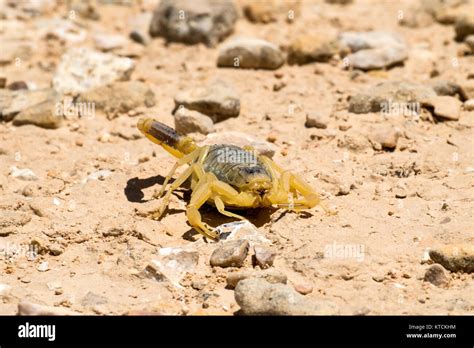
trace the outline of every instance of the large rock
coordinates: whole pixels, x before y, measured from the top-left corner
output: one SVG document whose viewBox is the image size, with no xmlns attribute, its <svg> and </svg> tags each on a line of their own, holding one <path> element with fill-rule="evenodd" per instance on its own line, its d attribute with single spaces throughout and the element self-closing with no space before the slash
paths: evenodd
<svg viewBox="0 0 474 348">
<path fill-rule="evenodd" d="M 337 309 L 330 302 L 319 302 L 313 301 L 296 292 L 295 290 L 288 286 L 283 284 L 272 284 L 263 279 L 254 278 L 239 280 L 234 293 L 236 301 L 241 308 L 242 314 L 249 315 L 326 315 L 337 314 Z"/>
<path fill-rule="evenodd" d="M 46 101 L 55 101 L 60 97 L 53 89 L 43 89 L 41 90 L 33 90 L 35 91 L 25 90 L 12 91 L 6 90 L 0 90 L 0 119 L 7 121 L 12 120 L 18 113 L 29 108 Z"/>
<path fill-rule="evenodd" d="M 131 59 L 118 57 L 114 55 L 100 52 L 86 48 L 73 48 L 63 55 L 53 78 L 53 85 L 54 89 L 63 94 L 68 94 L 77 95 L 90 89 L 106 85 L 113 82 L 129 80 L 131 74 L 135 66 L 134 62 Z"/>
<path fill-rule="evenodd" d="M 437 248 L 430 250 L 429 253 L 430 258 L 435 262 L 441 264 L 445 268 L 453 272 L 459 272 L 474 273 L 474 245 L 470 244 L 460 244 L 458 245 L 447 245 Z"/>
<path fill-rule="evenodd" d="M 174 117 L 175 125 L 175 129 L 179 134 L 200 133 L 206 135 L 214 131 L 214 127 L 213 122 L 211 118 L 199 112 L 191 110 L 184 108 L 179 108 Z"/>
<path fill-rule="evenodd" d="M 460 115 L 461 108 L 462 102 L 456 98 L 451 96 L 436 96 L 423 100 L 422 103 L 423 105 L 433 109 L 434 115 L 440 118 L 448 120 L 458 120 Z"/>
<path fill-rule="evenodd" d="M 313 62 L 325 62 L 331 59 L 336 54 L 339 52 L 339 45 L 337 41 L 328 39 L 319 35 L 303 35 L 296 38 L 291 44 L 288 51 L 288 63 L 301 65 Z"/>
<path fill-rule="evenodd" d="M 141 106 L 151 107 L 155 105 L 155 96 L 153 92 L 145 83 L 138 81 L 125 81 L 121 82 L 117 82 L 92 89 L 82 93 L 77 99 L 75 103 L 93 103 L 95 109 L 103 110 L 108 114 L 114 115 L 118 113 L 124 113 Z"/>
<path fill-rule="evenodd" d="M 175 104 L 175 111 L 182 107 L 202 113 L 211 117 L 214 122 L 219 122 L 231 117 L 237 117 L 240 112 L 240 101 L 239 96 L 233 87 L 223 81 L 219 80 L 207 86 L 189 89 L 181 92 L 174 98 Z"/>
<path fill-rule="evenodd" d="M 341 44 L 348 47 L 352 53 L 345 58 L 350 66 L 358 69 L 365 70 L 388 68 L 401 63 L 408 57 L 408 49 L 405 42 L 402 37 L 395 33 L 381 32 L 346 32 L 341 34 L 339 39 Z"/>
<path fill-rule="evenodd" d="M 285 58 L 283 52 L 274 44 L 264 40 L 253 38 L 246 38 L 240 37 L 232 39 L 225 43 L 220 47 L 217 65 L 220 67 L 229 67 L 251 69 L 276 69 L 283 65 Z"/>
<path fill-rule="evenodd" d="M 462 41 L 468 36 L 474 34 L 474 10 L 473 12 L 472 8 L 470 13 L 466 13 L 466 15 L 458 19 L 455 25 L 456 38 L 457 39 L 455 40 Z"/>
<path fill-rule="evenodd" d="M 203 43 L 209 46 L 214 46 L 232 32 L 237 18 L 237 10 L 232 0 L 162 0 L 154 12 L 149 31 L 152 37 L 160 36 L 165 37 L 168 41 L 181 42 L 189 44 Z"/>
<path fill-rule="evenodd" d="M 55 129 L 60 127 L 63 119 L 63 115 L 57 112 L 59 100 L 47 100 L 41 103 L 31 106 L 23 111 L 16 115 L 13 121 L 13 125 L 17 126 L 28 125 L 33 125 L 44 128 L 51 129 Z"/>
<path fill-rule="evenodd" d="M 380 83 L 370 88 L 363 92 L 351 97 L 349 107 L 349 111 L 355 113 L 365 113 L 383 111 L 386 109 L 391 109 L 402 106 L 412 107 L 417 107 L 421 102 L 421 101 L 437 95 L 432 88 L 417 84 L 401 81 L 390 81 Z"/>
</svg>

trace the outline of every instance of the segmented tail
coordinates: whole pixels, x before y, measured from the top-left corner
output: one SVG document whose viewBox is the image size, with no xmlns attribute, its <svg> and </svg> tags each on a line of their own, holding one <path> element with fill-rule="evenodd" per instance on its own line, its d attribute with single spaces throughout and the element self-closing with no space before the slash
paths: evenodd
<svg viewBox="0 0 474 348">
<path fill-rule="evenodd" d="M 193 139 L 185 136 L 181 136 L 172 128 L 162 123 L 151 118 L 140 118 L 137 123 L 137 128 L 151 141 L 161 146 L 167 151 L 174 156 L 180 158 L 187 154 L 188 154 L 195 150 L 197 146 Z"/>
</svg>

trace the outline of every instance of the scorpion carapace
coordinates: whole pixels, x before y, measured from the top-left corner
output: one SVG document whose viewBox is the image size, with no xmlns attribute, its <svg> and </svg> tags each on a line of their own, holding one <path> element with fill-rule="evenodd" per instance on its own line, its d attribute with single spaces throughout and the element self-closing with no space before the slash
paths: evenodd
<svg viewBox="0 0 474 348">
<path fill-rule="evenodd" d="M 158 121 L 148 118 L 143 118 L 138 121 L 137 127 L 148 139 L 160 145 L 167 151 L 179 159 L 166 177 L 160 191 L 155 194 L 154 198 L 159 198 L 164 194 L 163 202 L 158 210 L 151 215 L 155 219 L 159 219 L 168 205 L 171 193 L 191 177 L 191 186 L 192 192 L 191 199 L 186 212 L 189 223 L 199 232 L 208 238 L 217 239 L 218 235 L 214 228 L 203 222 L 198 209 L 206 202 L 214 205 L 221 214 L 227 216 L 245 220 L 245 218 L 227 210 L 226 206 L 235 209 L 244 209 L 275 206 L 292 210 L 309 209 L 319 204 L 327 211 L 329 210 L 320 202 L 319 195 L 303 180 L 294 174 L 281 168 L 266 156 L 257 154 L 251 146 L 241 147 L 223 144 L 207 146 L 198 146 L 192 138 L 178 135 L 175 130 Z M 190 166 L 166 189 L 170 179 L 174 174 L 177 168 L 186 164 Z"/>
</svg>

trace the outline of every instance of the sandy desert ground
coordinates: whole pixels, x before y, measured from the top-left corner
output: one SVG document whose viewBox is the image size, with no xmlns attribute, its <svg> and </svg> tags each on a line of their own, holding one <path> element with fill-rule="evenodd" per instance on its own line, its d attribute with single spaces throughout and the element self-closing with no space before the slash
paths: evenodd
<svg viewBox="0 0 474 348">
<path fill-rule="evenodd" d="M 252 22 L 243 10 L 249 1 L 234 1 L 239 15 L 232 32 L 213 45 L 169 42 L 163 37 L 148 37 L 148 28 L 158 1 L 91 1 L 85 11 L 78 2 L 2 0 L 0 4 L 0 81 L 4 87 L 0 91 L 0 183 L 0 314 L 67 313 L 109 315 L 136 314 L 206 315 L 232 315 L 240 312 L 234 290 L 227 285 L 229 275 L 238 272 L 276 272 L 287 285 L 264 284 L 286 294 L 295 290 L 302 294 L 298 304 L 316 309 L 311 314 L 379 315 L 384 314 L 472 314 L 474 306 L 473 245 L 474 176 L 473 127 L 474 70 L 473 37 L 456 39 L 456 24 L 463 16 L 474 13 L 473 1 L 449 1 L 442 6 L 436 1 L 323 1 L 309 0 L 280 7 L 273 4 L 269 23 Z M 245 213 L 257 230 L 250 233 L 250 247 L 241 267 L 211 267 L 211 253 L 224 242 L 205 241 L 187 222 L 185 211 L 190 194 L 185 187 L 172 196 L 169 209 L 159 222 L 147 217 L 161 202 L 152 198 L 176 159 L 142 136 L 135 126 L 140 116 L 152 117 L 174 127 L 174 98 L 180 92 L 214 84 L 218 79 L 232 86 L 240 98 L 240 114 L 213 124 L 213 133 L 240 132 L 253 137 L 274 150 L 273 161 L 307 180 L 337 214 L 328 216 L 319 206 L 301 214 L 270 208 Z M 299 65 L 285 63 L 276 69 L 249 69 L 217 66 L 220 47 L 237 36 L 271 41 L 286 57 L 294 41 L 303 35 L 315 36 L 314 42 L 336 40 L 343 32 L 394 32 L 403 39 L 407 57 L 384 68 L 354 68 L 345 48 L 338 47 L 328 56 Z M 130 107 L 126 105 L 128 84 L 122 94 L 87 91 L 96 104 L 92 115 L 69 114 L 49 122 L 27 120 L 25 100 L 10 102 L 21 94 L 41 91 L 38 103 L 65 81 L 57 71 L 64 54 L 79 46 L 117 57 L 128 57 L 135 67 L 123 80 L 142 83 Z M 354 112 L 354 97 L 381 83 L 395 82 L 391 88 L 399 88 L 398 80 L 413 84 L 423 93 L 427 89 L 442 99 L 418 99 L 419 113 Z M 249 314 L 265 300 L 252 286 L 265 286 L 257 282 L 241 290 Z M 255 246 L 276 254 L 273 265 L 265 271 L 252 263 Z M 214 226 L 232 221 L 206 206 L 202 210 L 205 221 Z M 285 299 L 262 312 L 298 314 L 299 309 L 285 304 Z M 434 266 L 429 250 L 456 250 Z M 86 91 L 59 94 L 61 106 L 68 95 L 82 98 Z M 129 37 L 134 29 L 146 40 L 140 44 Z M 315 126 L 305 125 L 307 116 L 316 118 Z M 204 141 L 207 135 L 192 133 L 197 140 Z M 96 100 L 105 95 L 105 107 Z M 37 97 L 25 94 L 27 102 Z M 263 0 L 253 6 L 266 6 Z M 378 94 L 370 89 L 369 97 Z"/>
</svg>

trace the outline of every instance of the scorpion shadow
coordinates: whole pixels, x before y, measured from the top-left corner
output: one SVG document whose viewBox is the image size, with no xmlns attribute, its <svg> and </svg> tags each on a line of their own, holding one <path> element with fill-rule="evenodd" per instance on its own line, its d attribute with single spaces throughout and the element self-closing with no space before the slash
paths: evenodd
<svg viewBox="0 0 474 348">
<path fill-rule="evenodd" d="M 144 200 L 144 194 L 143 190 L 156 185 L 158 189 L 163 184 L 166 178 L 160 175 L 155 176 L 143 179 L 136 177 L 128 180 L 125 188 L 124 189 L 124 193 L 127 198 L 128 202 L 141 203 L 145 203 L 151 200 Z M 182 192 L 180 190 L 176 190 L 172 193 L 179 197 L 176 193 Z M 179 188 L 186 188 L 188 184 L 186 183 Z M 175 180 L 171 179 L 168 184 L 170 184 Z"/>
<path fill-rule="evenodd" d="M 140 179 L 137 177 L 128 180 L 125 188 L 124 189 L 124 193 L 128 201 L 136 203 L 144 203 L 148 201 L 144 199 L 144 195 L 143 190 L 147 188 L 158 184 L 161 185 L 163 184 L 165 179 L 161 175 L 157 175 L 149 178 L 144 179 Z"/>
</svg>

